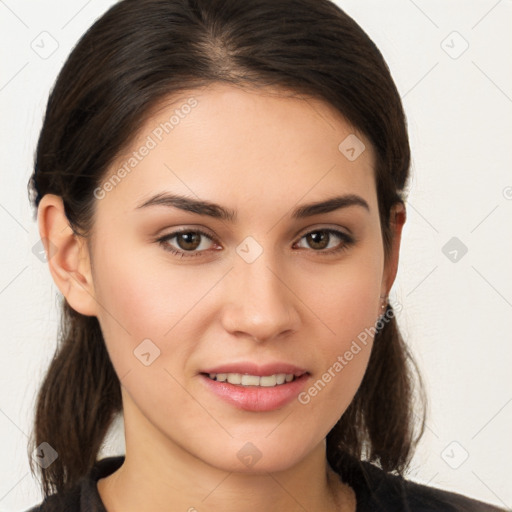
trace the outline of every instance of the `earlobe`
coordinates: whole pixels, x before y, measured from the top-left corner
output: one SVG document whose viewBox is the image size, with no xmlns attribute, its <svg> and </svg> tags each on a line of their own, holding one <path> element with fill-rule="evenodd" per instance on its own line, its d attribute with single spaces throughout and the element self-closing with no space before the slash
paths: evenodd
<svg viewBox="0 0 512 512">
<path fill-rule="evenodd" d="M 48 264 L 53 280 L 72 308 L 76 311 L 87 316 L 97 316 L 97 304 L 94 291 L 88 247 L 84 238 L 74 233 L 65 214 L 63 201 L 61 197 L 53 194 L 47 194 L 42 197 L 38 207 L 38 224 L 40 236 L 46 250 Z"/>
</svg>

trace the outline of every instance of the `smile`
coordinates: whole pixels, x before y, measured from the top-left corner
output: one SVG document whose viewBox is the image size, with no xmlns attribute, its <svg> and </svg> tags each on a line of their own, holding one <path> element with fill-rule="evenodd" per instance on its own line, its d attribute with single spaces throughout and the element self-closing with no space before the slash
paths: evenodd
<svg viewBox="0 0 512 512">
<path fill-rule="evenodd" d="M 215 368 L 211 368 L 199 374 L 204 385 L 207 393 L 238 409 L 254 412 L 270 412 L 281 408 L 293 402 L 306 385 L 311 376 L 309 372 L 288 364 L 281 364 L 261 366 L 250 364 L 233 364 Z"/>
</svg>

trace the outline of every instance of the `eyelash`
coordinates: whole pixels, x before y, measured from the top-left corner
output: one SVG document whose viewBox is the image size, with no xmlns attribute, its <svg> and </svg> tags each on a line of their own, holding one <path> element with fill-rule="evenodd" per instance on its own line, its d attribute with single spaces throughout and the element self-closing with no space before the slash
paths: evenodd
<svg viewBox="0 0 512 512">
<path fill-rule="evenodd" d="M 181 258 L 188 257 L 202 256 L 206 250 L 196 252 L 194 251 L 181 251 L 171 247 L 166 243 L 170 240 L 181 234 L 199 234 L 207 238 L 213 242 L 218 243 L 209 234 L 199 229 L 192 230 L 188 229 L 179 231 L 175 231 L 156 240 L 163 248 L 165 250 Z M 301 236 L 300 240 L 313 233 L 325 232 L 335 236 L 341 239 L 343 243 L 338 248 L 327 250 L 317 250 L 311 249 L 312 251 L 329 256 L 334 255 L 346 250 L 355 243 L 355 239 L 341 231 L 329 228 L 319 229 L 308 232 Z"/>
</svg>

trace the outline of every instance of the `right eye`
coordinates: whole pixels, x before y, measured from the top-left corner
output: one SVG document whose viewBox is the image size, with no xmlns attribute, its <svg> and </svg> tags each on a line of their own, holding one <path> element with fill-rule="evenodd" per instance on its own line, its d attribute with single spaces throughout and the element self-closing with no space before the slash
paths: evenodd
<svg viewBox="0 0 512 512">
<path fill-rule="evenodd" d="M 181 257 L 191 257 L 200 256 L 208 249 L 200 238 L 206 238 L 212 242 L 214 242 L 213 238 L 208 234 L 201 230 L 197 230 L 184 229 L 166 235 L 158 239 L 157 241 L 165 250 Z M 176 239 L 177 247 L 170 244 L 172 239 Z"/>
</svg>

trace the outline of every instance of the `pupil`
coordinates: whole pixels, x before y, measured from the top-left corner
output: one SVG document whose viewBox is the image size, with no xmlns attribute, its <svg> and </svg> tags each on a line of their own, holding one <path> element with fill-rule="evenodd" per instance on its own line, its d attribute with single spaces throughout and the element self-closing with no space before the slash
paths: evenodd
<svg viewBox="0 0 512 512">
<path fill-rule="evenodd" d="M 310 244 L 313 248 L 314 247 L 322 249 L 326 247 L 327 245 L 328 236 L 326 232 L 322 231 L 312 233 L 308 235 Z"/>
<path fill-rule="evenodd" d="M 185 233 L 181 234 L 178 238 L 179 244 L 181 249 L 191 250 L 195 249 L 199 246 L 200 240 L 200 235 L 197 233 L 188 232 L 190 233 Z M 184 243 L 179 242 L 182 240 L 186 240 Z"/>
</svg>

